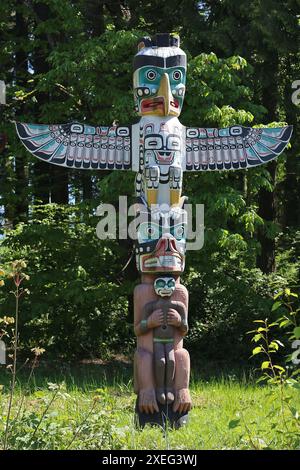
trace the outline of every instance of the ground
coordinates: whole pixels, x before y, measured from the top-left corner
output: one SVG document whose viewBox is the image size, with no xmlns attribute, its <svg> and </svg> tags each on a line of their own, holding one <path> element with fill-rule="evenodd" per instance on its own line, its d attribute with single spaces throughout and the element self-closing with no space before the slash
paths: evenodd
<svg viewBox="0 0 300 470">
<path fill-rule="evenodd" d="M 294 422 L 297 418 L 290 420 L 290 409 L 300 408 L 299 391 L 293 390 L 286 393 L 291 397 L 282 402 L 279 391 L 272 392 L 270 387 L 257 384 L 251 371 L 233 373 L 227 370 L 219 373 L 216 366 L 210 374 L 203 371 L 194 371 L 191 383 L 191 390 L 194 407 L 190 413 L 189 425 L 177 431 L 148 428 L 140 431 L 135 428 L 133 411 L 135 398 L 132 388 L 131 365 L 126 363 L 119 364 L 70 366 L 61 364 L 37 368 L 32 379 L 28 385 L 28 371 L 24 369 L 20 372 L 8 436 L 8 447 L 22 449 L 180 449 L 282 449 L 299 448 L 299 429 Z M 0 382 L 2 390 L 0 397 L 0 440 L 4 441 L 5 417 L 7 410 L 9 380 L 3 366 L 0 370 Z M 289 408 L 282 411 L 282 406 L 286 402 Z"/>
</svg>

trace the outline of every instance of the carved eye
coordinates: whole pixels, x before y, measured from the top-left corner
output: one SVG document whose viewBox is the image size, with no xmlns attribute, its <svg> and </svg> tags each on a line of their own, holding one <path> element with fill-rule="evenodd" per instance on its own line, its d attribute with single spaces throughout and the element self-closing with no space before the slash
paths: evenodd
<svg viewBox="0 0 300 470">
<path fill-rule="evenodd" d="M 156 79 L 157 75 L 157 74 L 155 70 L 149 70 L 148 72 L 147 70 L 146 76 L 148 80 L 152 81 Z"/>
<path fill-rule="evenodd" d="M 160 288 L 164 288 L 166 283 L 165 282 L 165 281 L 161 279 L 162 280 L 157 280 L 156 282 L 156 286 Z"/>
<path fill-rule="evenodd" d="M 158 224 L 153 223 L 149 224 L 148 222 L 142 222 L 139 227 L 138 230 L 138 237 L 139 243 L 145 243 L 150 241 L 153 240 L 159 239 L 160 233 L 160 229 Z"/>
<path fill-rule="evenodd" d="M 167 150 L 179 150 L 181 146 L 181 142 L 180 138 L 174 135 L 170 136 L 168 136 L 167 141 Z"/>
<path fill-rule="evenodd" d="M 145 140 L 144 146 L 145 150 L 158 150 L 162 148 L 163 147 L 163 143 L 162 138 L 161 136 L 150 135 L 146 137 Z"/>
<path fill-rule="evenodd" d="M 179 240 L 183 238 L 185 233 L 184 227 L 183 225 L 179 225 L 174 227 L 174 237 Z"/>
<path fill-rule="evenodd" d="M 179 81 L 181 79 L 182 75 L 181 71 L 179 70 L 175 70 L 173 73 L 173 78 L 175 81 Z"/>
<path fill-rule="evenodd" d="M 147 230 L 148 235 L 151 236 L 155 233 L 154 227 L 153 229 L 150 225 Z"/>
<path fill-rule="evenodd" d="M 168 141 L 168 150 L 176 150 L 180 148 L 180 143 L 179 138 L 178 140 L 174 140 Z"/>
<path fill-rule="evenodd" d="M 175 285 L 174 280 L 175 279 L 170 279 L 168 282 L 168 287 L 170 288 L 174 287 L 174 283 Z"/>
</svg>

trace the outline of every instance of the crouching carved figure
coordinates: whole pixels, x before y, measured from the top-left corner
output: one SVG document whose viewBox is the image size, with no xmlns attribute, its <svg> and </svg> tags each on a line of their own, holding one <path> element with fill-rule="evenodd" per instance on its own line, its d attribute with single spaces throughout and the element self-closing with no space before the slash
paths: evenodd
<svg viewBox="0 0 300 470">
<path fill-rule="evenodd" d="M 187 413 L 191 407 L 191 400 L 189 390 L 190 361 L 188 351 L 183 348 L 183 338 L 188 330 L 188 293 L 185 287 L 181 285 L 178 276 L 155 277 L 149 276 L 142 276 L 142 283 L 135 288 L 135 332 L 137 336 L 137 348 L 135 356 L 135 390 L 138 395 L 138 414 L 155 415 L 165 411 L 167 406 L 170 406 L 169 415 L 173 412 L 176 420 Z"/>
</svg>

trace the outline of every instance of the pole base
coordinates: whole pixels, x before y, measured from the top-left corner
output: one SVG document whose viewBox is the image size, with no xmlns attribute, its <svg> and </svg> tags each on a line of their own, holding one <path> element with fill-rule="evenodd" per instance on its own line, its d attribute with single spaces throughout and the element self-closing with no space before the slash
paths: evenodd
<svg viewBox="0 0 300 470">
<path fill-rule="evenodd" d="M 183 413 L 175 412 L 172 410 L 173 404 L 167 405 L 158 404 L 159 408 L 159 412 L 156 412 L 152 414 L 143 413 L 139 411 L 138 404 L 138 400 L 137 398 L 135 408 L 135 423 L 137 428 L 143 429 L 147 423 L 152 426 L 159 426 L 164 429 L 168 426 L 174 429 L 178 429 L 187 424 L 188 420 L 188 413 L 186 412 Z"/>
</svg>

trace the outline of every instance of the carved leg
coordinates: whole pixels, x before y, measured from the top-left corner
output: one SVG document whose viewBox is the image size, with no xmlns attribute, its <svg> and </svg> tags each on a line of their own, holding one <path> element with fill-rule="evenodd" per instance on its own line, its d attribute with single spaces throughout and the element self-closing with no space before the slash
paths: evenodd
<svg viewBox="0 0 300 470">
<path fill-rule="evenodd" d="M 174 386 L 175 364 L 175 355 L 173 342 L 165 345 L 166 353 L 166 396 L 167 402 L 168 404 L 173 402 L 174 400 Z"/>
<path fill-rule="evenodd" d="M 147 166 L 145 169 L 145 182 L 146 188 L 145 188 L 147 196 L 147 202 L 149 206 L 157 204 L 158 187 L 159 185 L 160 170 L 158 166 Z"/>
<path fill-rule="evenodd" d="M 156 397 L 158 402 L 162 404 L 166 404 L 165 385 L 166 359 L 165 352 L 165 344 L 158 342 L 154 342 L 154 365 L 155 373 L 156 393 Z"/>
<path fill-rule="evenodd" d="M 158 407 L 155 394 L 155 391 L 153 387 L 153 376 L 152 372 L 153 368 L 153 354 L 145 349 L 138 348 L 135 354 L 135 363 L 137 379 L 138 382 L 136 388 L 138 389 L 139 403 L 139 408 L 140 412 L 151 413 L 158 411 Z"/>
<path fill-rule="evenodd" d="M 148 333 L 137 338 L 137 350 L 135 354 L 135 375 L 136 379 L 135 384 L 135 390 L 138 395 L 138 408 L 141 413 L 153 413 L 158 410 L 158 407 L 155 394 L 155 386 L 153 364 L 153 340 L 152 329 Z M 141 320 L 142 309 L 146 302 L 153 300 L 155 296 L 153 288 L 153 284 L 149 282 L 137 285 L 134 291 L 134 321 L 135 327 Z"/>
<path fill-rule="evenodd" d="M 169 173 L 169 177 L 170 197 L 170 205 L 178 205 L 180 201 L 181 192 L 182 188 L 182 171 L 181 167 L 171 166 L 170 165 Z"/>
<path fill-rule="evenodd" d="M 175 377 L 175 401 L 173 406 L 173 410 L 181 413 L 188 412 L 191 408 L 191 399 L 189 389 L 190 363 L 190 359 L 188 351 L 183 348 L 175 350 L 175 360 L 176 364 Z"/>
</svg>

